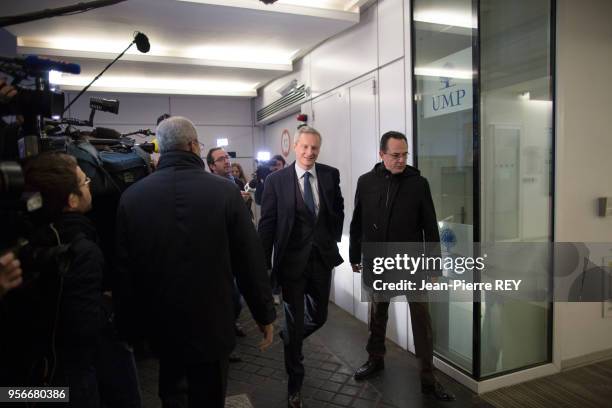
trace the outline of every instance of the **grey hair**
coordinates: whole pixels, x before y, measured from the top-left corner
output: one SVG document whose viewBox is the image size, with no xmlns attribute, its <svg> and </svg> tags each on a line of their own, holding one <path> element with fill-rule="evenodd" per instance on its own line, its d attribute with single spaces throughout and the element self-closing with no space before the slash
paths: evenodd
<svg viewBox="0 0 612 408">
<path fill-rule="evenodd" d="M 156 135 L 159 146 L 160 153 L 164 153 L 175 150 L 188 150 L 188 143 L 197 140 L 197 132 L 193 123 L 187 118 L 179 116 L 174 116 L 164 120 L 157 126 Z"/>
<path fill-rule="evenodd" d="M 295 142 L 293 143 L 297 144 L 301 135 L 304 134 L 313 134 L 319 137 L 319 143 L 322 144 L 322 139 L 321 135 L 318 130 L 312 127 L 305 125 L 298 128 L 295 135 Z"/>
</svg>

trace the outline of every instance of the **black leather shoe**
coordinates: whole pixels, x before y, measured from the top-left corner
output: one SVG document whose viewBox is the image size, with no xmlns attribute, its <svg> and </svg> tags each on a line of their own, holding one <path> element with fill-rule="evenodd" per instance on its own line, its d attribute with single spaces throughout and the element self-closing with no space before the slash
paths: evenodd
<svg viewBox="0 0 612 408">
<path fill-rule="evenodd" d="M 303 408 L 303 404 L 301 394 L 299 391 L 297 392 L 289 395 L 288 402 L 288 408 Z"/>
<path fill-rule="evenodd" d="M 434 397 L 440 401 L 455 401 L 455 396 L 451 392 L 446 390 L 442 384 L 437 381 L 432 384 L 421 383 L 421 387 L 422 393 L 426 395 L 430 395 Z"/>
<path fill-rule="evenodd" d="M 370 358 L 367 362 L 357 369 L 354 375 L 354 379 L 359 381 L 360 380 L 364 380 L 373 377 L 377 373 L 384 369 L 384 360 L 381 358 Z"/>
<path fill-rule="evenodd" d="M 246 337 L 246 334 L 242 328 L 242 327 L 237 321 L 235 324 L 235 333 L 237 337 Z"/>
</svg>

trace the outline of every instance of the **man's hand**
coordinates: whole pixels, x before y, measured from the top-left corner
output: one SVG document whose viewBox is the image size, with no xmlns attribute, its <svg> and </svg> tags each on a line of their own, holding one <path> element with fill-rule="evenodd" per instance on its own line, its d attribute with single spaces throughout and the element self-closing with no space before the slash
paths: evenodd
<svg viewBox="0 0 612 408">
<path fill-rule="evenodd" d="M 360 264 L 351 264 L 353 272 L 360 273 L 362 269 L 362 265 Z"/>
<path fill-rule="evenodd" d="M 260 351 L 264 351 L 265 350 L 272 345 L 273 341 L 274 332 L 274 328 L 273 323 L 268 324 L 264 326 L 265 325 L 260 325 L 258 324 L 260 330 L 263 334 L 263 339 L 259 344 L 258 348 L 259 346 Z"/>
<path fill-rule="evenodd" d="M 17 90 L 12 86 L 6 83 L 6 79 L 2 78 L 0 78 L 0 103 L 8 103 L 12 97 L 13 98 L 17 93 Z"/>
<path fill-rule="evenodd" d="M 0 298 L 8 291 L 18 286 L 22 283 L 22 271 L 20 267 L 20 262 L 15 256 L 13 252 L 10 252 L 0 257 Z"/>
<path fill-rule="evenodd" d="M 242 197 L 245 202 L 247 202 L 251 197 L 250 193 L 243 191 L 240 192 Z"/>
</svg>

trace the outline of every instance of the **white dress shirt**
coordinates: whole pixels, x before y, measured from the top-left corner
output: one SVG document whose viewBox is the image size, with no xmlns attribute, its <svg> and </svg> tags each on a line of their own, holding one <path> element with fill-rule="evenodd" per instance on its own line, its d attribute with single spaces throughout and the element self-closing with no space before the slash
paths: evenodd
<svg viewBox="0 0 612 408">
<path fill-rule="evenodd" d="M 316 169 L 316 165 L 309 170 L 302 169 L 296 160 L 295 169 L 302 197 L 304 197 L 304 175 L 307 170 L 310 174 L 310 181 L 313 194 L 314 201 L 315 207 L 315 215 L 318 215 L 319 209 L 319 195 L 317 178 Z"/>
</svg>

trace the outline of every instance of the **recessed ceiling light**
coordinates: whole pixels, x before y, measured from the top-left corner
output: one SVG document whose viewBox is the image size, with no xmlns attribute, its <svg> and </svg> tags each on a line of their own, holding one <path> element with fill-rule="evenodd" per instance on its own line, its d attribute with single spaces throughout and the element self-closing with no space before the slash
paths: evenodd
<svg viewBox="0 0 612 408">
<path fill-rule="evenodd" d="M 414 20 L 417 21 L 443 25 L 467 28 L 477 28 L 477 19 L 469 12 L 462 12 L 453 10 L 437 9 L 426 9 L 424 10 L 415 11 L 414 16 Z"/>
<path fill-rule="evenodd" d="M 415 67 L 415 75 L 424 76 L 441 77 L 463 79 L 473 79 L 473 72 L 469 70 L 438 68 L 419 67 Z"/>
<path fill-rule="evenodd" d="M 260 84 L 236 81 L 218 80 L 211 79 L 201 80 L 193 79 L 171 78 L 165 77 L 161 78 L 137 76 L 114 76 L 110 75 L 97 80 L 92 86 L 91 90 L 105 90 L 121 92 L 167 93 L 202 95 L 223 95 L 256 96 L 256 87 Z M 52 84 L 75 88 L 85 87 L 94 77 L 58 74 L 52 71 L 49 78 Z"/>
</svg>

